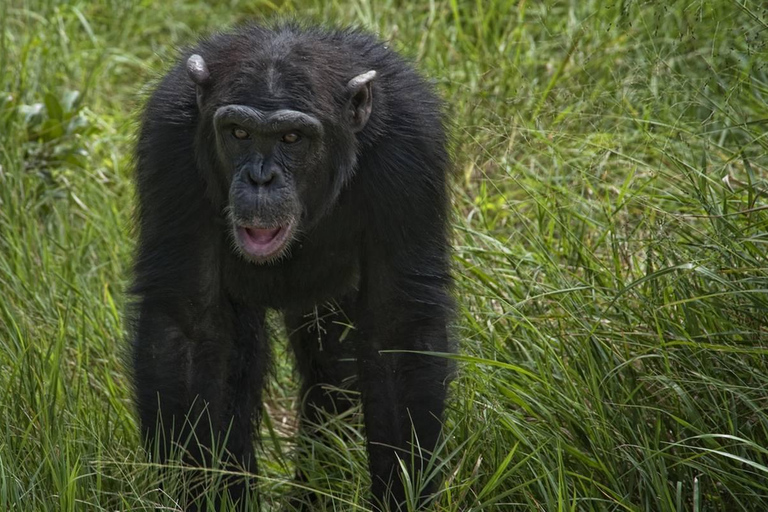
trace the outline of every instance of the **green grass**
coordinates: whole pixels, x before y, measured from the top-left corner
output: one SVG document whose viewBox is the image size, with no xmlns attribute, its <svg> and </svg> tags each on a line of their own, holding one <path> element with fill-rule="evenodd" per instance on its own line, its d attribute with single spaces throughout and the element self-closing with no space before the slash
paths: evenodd
<svg viewBox="0 0 768 512">
<path fill-rule="evenodd" d="M 761 2 L 741 0 L 635 1 L 380 0 L 179 2 L 1 0 L 0 5 L 0 510 L 154 510 L 154 506 L 173 508 L 172 490 L 189 486 L 188 471 L 178 471 L 168 493 L 157 489 L 158 469 L 147 464 L 141 454 L 125 365 L 125 291 L 133 248 L 131 158 L 137 112 L 151 84 L 172 62 L 177 48 L 203 33 L 247 19 L 285 15 L 368 27 L 409 56 L 437 83 L 449 109 L 455 156 L 455 262 L 460 308 L 455 330 L 461 349 L 446 426 L 444 479 L 436 510 L 768 511 L 768 13 Z M 260 489 L 266 510 L 287 510 L 296 441 L 293 425 L 296 385 L 282 336 L 262 429 Z M 368 480 L 360 431 L 336 417 L 329 447 L 308 445 L 330 469 L 310 466 L 310 485 L 330 492 L 326 510 L 358 510 L 366 505 Z"/>
</svg>

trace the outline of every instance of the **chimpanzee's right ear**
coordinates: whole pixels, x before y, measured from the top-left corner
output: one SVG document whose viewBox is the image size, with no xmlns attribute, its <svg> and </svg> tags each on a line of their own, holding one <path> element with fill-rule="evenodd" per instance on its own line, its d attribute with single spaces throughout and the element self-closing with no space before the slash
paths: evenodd
<svg viewBox="0 0 768 512">
<path fill-rule="evenodd" d="M 190 78 L 196 85 L 196 91 L 198 108 L 202 109 L 202 100 L 205 88 L 210 82 L 210 74 L 207 66 L 202 56 L 198 54 L 192 54 L 187 61 L 187 71 Z"/>
</svg>

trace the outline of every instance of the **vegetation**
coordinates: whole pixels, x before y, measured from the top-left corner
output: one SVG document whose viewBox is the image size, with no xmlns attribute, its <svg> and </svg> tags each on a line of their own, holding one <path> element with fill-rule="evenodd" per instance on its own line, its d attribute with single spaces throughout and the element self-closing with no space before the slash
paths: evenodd
<svg viewBox="0 0 768 512">
<path fill-rule="evenodd" d="M 458 315 L 454 332 L 461 348 L 442 450 L 444 479 L 435 510 L 721 511 L 768 510 L 768 10 L 753 0 L 634 1 L 388 0 L 231 0 L 227 2 L 123 0 L 3 0 L 0 4 L 0 510 L 174 510 L 173 489 L 158 489 L 158 468 L 148 465 L 140 450 L 125 361 L 125 291 L 133 246 L 131 156 L 138 111 L 153 81 L 172 63 L 178 47 L 204 33 L 248 19 L 283 16 L 368 27 L 413 59 L 436 82 L 446 100 L 456 156 L 455 232 Z M 297 388 L 279 323 L 274 324 L 279 336 L 275 372 L 265 410 L 258 484 L 265 510 L 289 510 L 296 440 L 293 420 Z M 330 447 L 315 446 L 309 485 L 330 494 L 321 509 L 366 510 L 368 479 L 361 432 L 337 418 L 329 420 Z M 178 486 L 190 471 L 178 470 Z"/>
</svg>

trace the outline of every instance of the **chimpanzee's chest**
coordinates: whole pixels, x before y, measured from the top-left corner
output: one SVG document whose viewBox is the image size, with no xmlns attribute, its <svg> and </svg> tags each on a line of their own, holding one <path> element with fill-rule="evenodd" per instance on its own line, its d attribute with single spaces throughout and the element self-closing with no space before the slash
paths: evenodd
<svg viewBox="0 0 768 512">
<path fill-rule="evenodd" d="M 270 307 L 301 307 L 301 303 L 308 305 L 315 305 L 333 298 L 337 298 L 359 287 L 360 261 L 358 248 L 345 244 L 320 249 L 310 248 L 304 253 L 304 247 L 298 247 L 295 255 L 281 270 L 279 281 L 274 281 L 273 296 Z M 278 304 L 273 302 L 276 298 L 280 299 Z"/>
<path fill-rule="evenodd" d="M 347 294 L 359 288 L 361 251 L 358 237 L 354 237 L 352 233 L 340 234 L 319 232 L 313 236 L 301 238 L 292 243 L 289 256 L 275 263 L 257 264 L 240 260 L 233 262 L 237 271 L 224 271 L 224 279 L 228 288 L 244 300 L 277 309 L 296 308 L 307 308 Z"/>
</svg>

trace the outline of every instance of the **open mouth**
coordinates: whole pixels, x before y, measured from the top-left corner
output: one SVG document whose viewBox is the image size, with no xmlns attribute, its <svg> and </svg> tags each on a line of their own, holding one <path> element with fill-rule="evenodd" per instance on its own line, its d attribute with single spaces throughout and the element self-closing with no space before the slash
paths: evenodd
<svg viewBox="0 0 768 512">
<path fill-rule="evenodd" d="M 254 226 L 236 226 L 236 238 L 238 243 L 245 253 L 257 260 L 266 260 L 278 254 L 285 245 L 292 230 L 292 222 L 283 226 L 265 228 Z"/>
</svg>

